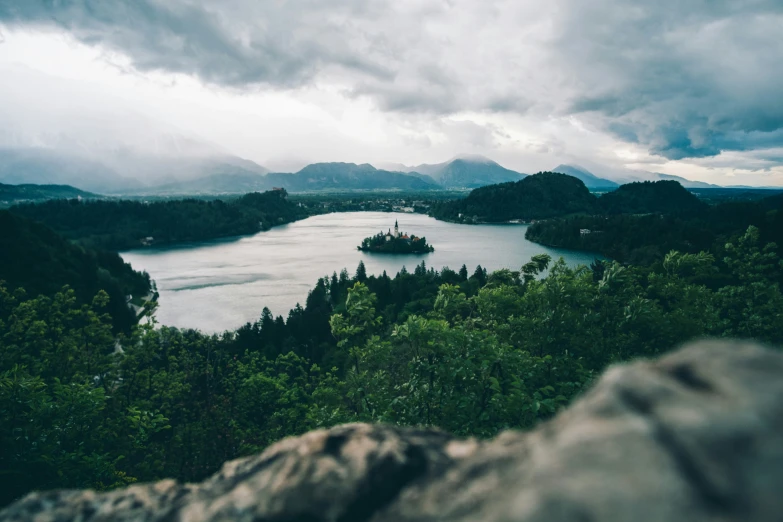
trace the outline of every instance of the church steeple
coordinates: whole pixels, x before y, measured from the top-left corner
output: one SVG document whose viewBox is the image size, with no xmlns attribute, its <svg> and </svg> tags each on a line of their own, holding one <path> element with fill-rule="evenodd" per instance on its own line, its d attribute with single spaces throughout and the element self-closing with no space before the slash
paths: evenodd
<svg viewBox="0 0 783 522">
<path fill-rule="evenodd" d="M 398 237 L 399 235 L 398 223 L 396 219 L 395 221 L 395 234 L 394 232 L 395 237 Z"/>
</svg>

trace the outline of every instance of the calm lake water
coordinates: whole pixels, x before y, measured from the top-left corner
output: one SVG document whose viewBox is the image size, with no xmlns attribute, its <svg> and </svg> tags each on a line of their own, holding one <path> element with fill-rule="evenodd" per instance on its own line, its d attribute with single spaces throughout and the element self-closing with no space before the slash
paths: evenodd
<svg viewBox="0 0 783 522">
<path fill-rule="evenodd" d="M 288 311 L 298 303 L 304 304 L 308 292 L 321 277 L 346 269 L 353 275 L 359 262 L 363 261 L 369 274 L 380 274 L 385 270 L 391 278 L 405 265 L 410 272 L 424 259 L 427 266 L 439 269 L 446 266 L 456 271 L 465 263 L 471 274 L 479 264 L 490 271 L 502 268 L 518 269 L 534 255 L 546 252 L 556 259 L 562 256 L 569 265 L 590 264 L 595 255 L 545 247 L 525 240 L 526 225 L 462 225 L 443 222 L 418 214 L 352 212 L 321 215 L 246 237 L 189 244 L 166 248 L 129 251 L 120 255 L 137 270 L 146 270 L 156 282 L 160 295 L 157 319 L 162 324 L 184 328 L 196 328 L 209 333 L 233 329 L 258 318 L 266 305 L 276 315 L 287 317 Z M 424 237 L 436 248 L 434 253 L 415 255 L 388 255 L 359 252 L 356 248 L 365 237 L 393 228 L 396 218 L 402 231 Z"/>
</svg>

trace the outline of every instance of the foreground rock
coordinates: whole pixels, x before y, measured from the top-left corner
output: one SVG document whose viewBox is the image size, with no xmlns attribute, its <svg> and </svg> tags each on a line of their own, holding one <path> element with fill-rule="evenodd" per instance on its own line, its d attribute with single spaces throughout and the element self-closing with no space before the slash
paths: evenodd
<svg viewBox="0 0 783 522">
<path fill-rule="evenodd" d="M 220 472 L 202 484 L 185 485 L 167 481 L 99 494 L 88 490 L 33 493 L 0 513 L 0 520 L 142 520 L 191 521 L 214 520 L 318 522 L 323 521 L 586 521 L 735 520 L 754 521 L 781 520 L 783 503 L 783 355 L 746 343 L 700 343 L 653 362 L 640 362 L 610 369 L 587 395 L 550 422 L 529 433 L 506 432 L 492 441 L 461 440 L 438 431 L 355 424 L 311 433 L 276 444 L 261 455 L 227 463 Z"/>
</svg>

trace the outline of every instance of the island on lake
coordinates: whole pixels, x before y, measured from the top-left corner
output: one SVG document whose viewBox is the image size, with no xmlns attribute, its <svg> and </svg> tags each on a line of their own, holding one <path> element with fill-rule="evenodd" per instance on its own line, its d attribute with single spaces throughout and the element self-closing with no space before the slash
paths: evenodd
<svg viewBox="0 0 783 522">
<path fill-rule="evenodd" d="M 361 251 L 399 254 L 422 253 L 434 252 L 434 247 L 427 244 L 426 238 L 399 232 L 398 222 L 395 221 L 394 233 L 390 230 L 386 233 L 380 232 L 376 235 L 371 237 L 365 238 L 357 249 Z"/>
</svg>

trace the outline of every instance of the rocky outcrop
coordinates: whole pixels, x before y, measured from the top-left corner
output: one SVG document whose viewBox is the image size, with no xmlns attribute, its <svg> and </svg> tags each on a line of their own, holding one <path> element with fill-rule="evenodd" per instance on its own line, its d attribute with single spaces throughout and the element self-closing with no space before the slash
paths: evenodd
<svg viewBox="0 0 783 522">
<path fill-rule="evenodd" d="M 507 432 L 488 442 L 459 439 L 438 431 L 355 424 L 310 433 L 278 443 L 259 456 L 228 462 L 218 474 L 201 484 L 180 484 L 170 480 L 104 493 L 88 491 L 60 491 L 33 493 L 0 513 L 0 519 L 10 521 L 109 520 L 200 521 L 213 520 L 317 522 L 324 521 L 591 521 L 732 520 L 755 521 L 780 520 L 783 506 L 783 355 L 751 344 L 703 342 L 652 362 L 639 362 L 609 369 L 591 391 L 554 419 L 527 433 Z"/>
</svg>

